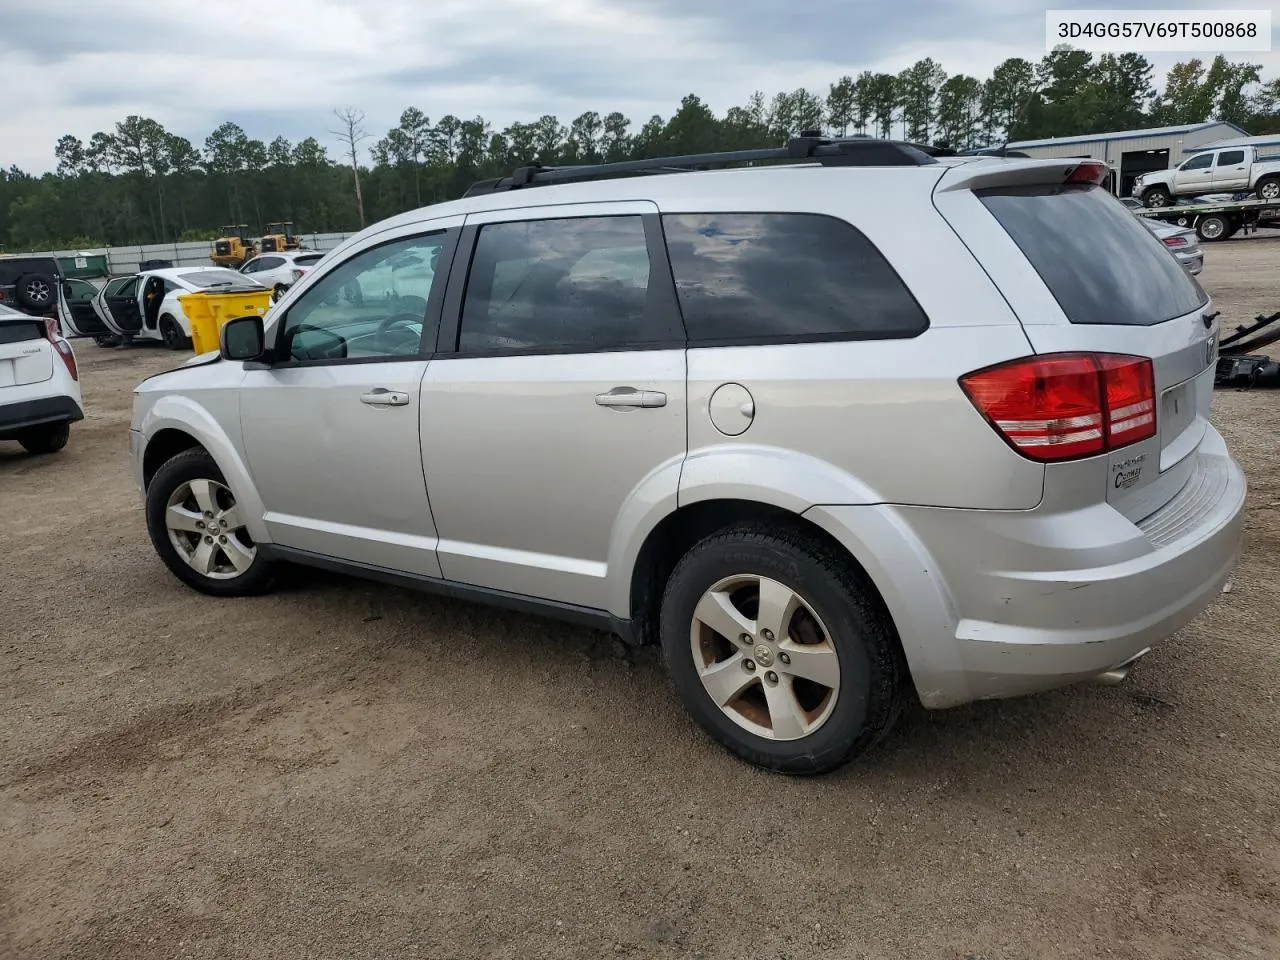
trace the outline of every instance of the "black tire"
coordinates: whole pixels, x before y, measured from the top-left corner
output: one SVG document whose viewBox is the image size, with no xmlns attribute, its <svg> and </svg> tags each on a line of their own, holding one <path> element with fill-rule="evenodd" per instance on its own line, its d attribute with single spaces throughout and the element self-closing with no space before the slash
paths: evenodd
<svg viewBox="0 0 1280 960">
<path fill-rule="evenodd" d="M 119 337 L 113 335 L 102 334 L 94 336 L 94 340 L 97 345 L 101 347 L 116 347 L 119 343 Z"/>
<path fill-rule="evenodd" d="M 1170 206 L 1172 203 L 1172 196 L 1168 189 L 1162 186 L 1156 186 L 1148 189 L 1143 192 L 1141 198 L 1144 205 L 1149 208 L 1161 208 Z"/>
<path fill-rule="evenodd" d="M 1256 185 L 1255 192 L 1258 199 L 1265 200 L 1275 200 L 1280 199 L 1280 177 L 1270 176 L 1260 179 Z"/>
<path fill-rule="evenodd" d="M 29 428 L 21 432 L 17 438 L 19 443 L 29 454 L 50 454 L 61 450 L 67 445 L 69 438 L 70 423 L 66 422 L 49 424 Z"/>
<path fill-rule="evenodd" d="M 272 301 L 275 302 L 280 300 L 284 296 L 288 289 L 284 284 L 276 284 L 273 289 Z"/>
<path fill-rule="evenodd" d="M 1201 241 L 1211 242 L 1228 239 L 1234 232 L 1231 219 L 1223 215 L 1215 214 L 1209 214 L 1199 218 L 1196 224 L 1196 232 Z"/>
<path fill-rule="evenodd" d="M 212 457 L 205 450 L 197 448 L 176 455 L 161 466 L 147 487 L 145 501 L 146 524 L 153 546 L 166 566 L 177 578 L 196 590 L 209 595 L 226 597 L 255 595 L 267 591 L 272 585 L 275 573 L 273 566 L 259 552 L 246 571 L 231 579 L 216 579 L 197 572 L 182 557 L 170 539 L 165 519 L 169 499 L 181 485 L 196 480 L 210 480 L 225 485 L 225 478 Z"/>
<path fill-rule="evenodd" d="M 191 339 L 185 335 L 176 320 L 171 315 L 163 315 L 159 322 L 159 329 L 165 346 L 172 350 L 190 349 L 192 345 Z"/>
<path fill-rule="evenodd" d="M 888 733 L 902 709 L 907 671 L 891 620 L 867 579 L 845 555 L 798 531 L 743 524 L 698 542 L 678 563 L 667 584 L 661 606 L 661 640 L 669 676 L 680 699 L 694 720 L 718 742 L 748 762 L 769 770 L 794 775 L 820 774 L 836 769 L 874 746 Z M 705 691 L 692 650 L 691 632 L 694 610 L 705 592 L 726 577 L 763 574 L 796 592 L 824 624 L 840 665 L 839 693 L 828 717 L 814 732 L 794 740 L 776 740 L 750 732 L 731 719 Z"/>
<path fill-rule="evenodd" d="M 15 284 L 14 296 L 20 306 L 29 310 L 44 311 L 55 307 L 57 303 L 57 284 L 52 276 L 38 273 L 30 273 L 19 276 Z"/>
</svg>

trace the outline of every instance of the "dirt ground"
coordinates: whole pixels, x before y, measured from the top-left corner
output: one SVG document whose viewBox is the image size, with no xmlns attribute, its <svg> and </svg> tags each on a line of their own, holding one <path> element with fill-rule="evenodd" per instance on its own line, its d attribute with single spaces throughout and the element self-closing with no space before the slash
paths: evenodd
<svg viewBox="0 0 1280 960">
<path fill-rule="evenodd" d="M 1280 957 L 1279 652 L 1280 392 L 1219 392 L 1216 416 L 1250 477 L 1248 544 L 1232 588 L 1207 614 L 1147 658 L 1120 688 L 1089 687 L 938 713 L 911 712 L 890 740 L 862 762 L 824 779 L 798 780 L 762 774 L 733 759 L 693 728 L 670 693 L 655 650 L 624 656 L 604 634 L 319 573 L 267 598 L 218 602 L 189 592 L 164 570 L 149 544 L 125 457 L 132 385 L 176 361 L 163 349 L 107 350 L 77 341 L 88 413 L 62 454 L 38 459 L 0 443 L 0 957 L 24 958 L 577 958 L 622 957 L 899 958 L 1271 958 Z M 1229 326 L 1280 309 L 1280 235 L 1209 244 L 1203 280 Z"/>
</svg>

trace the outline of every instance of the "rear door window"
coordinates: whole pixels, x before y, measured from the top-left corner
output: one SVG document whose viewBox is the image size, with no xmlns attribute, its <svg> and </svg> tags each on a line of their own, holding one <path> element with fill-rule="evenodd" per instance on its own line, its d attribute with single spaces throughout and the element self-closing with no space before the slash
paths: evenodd
<svg viewBox="0 0 1280 960">
<path fill-rule="evenodd" d="M 815 340 L 911 338 L 928 328 L 927 316 L 873 242 L 848 222 L 824 215 L 767 213 L 664 214 L 662 220 L 679 300 L 691 344 L 708 345 L 728 343 L 756 344 Z"/>
<path fill-rule="evenodd" d="M 1050 290 L 1070 322 L 1080 324 L 1153 325 L 1190 313 L 1207 304 L 1207 294 L 1185 269 L 1136 217 L 1102 188 L 1090 186 L 999 188 L 975 192 L 983 204 L 1012 238 Z"/>
</svg>

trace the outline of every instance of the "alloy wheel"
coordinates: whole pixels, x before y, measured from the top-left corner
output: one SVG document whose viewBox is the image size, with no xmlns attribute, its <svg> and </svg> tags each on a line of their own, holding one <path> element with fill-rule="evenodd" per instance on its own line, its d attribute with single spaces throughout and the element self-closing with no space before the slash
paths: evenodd
<svg viewBox="0 0 1280 960">
<path fill-rule="evenodd" d="M 180 484 L 169 497 L 164 516 L 169 539 L 179 556 L 196 572 L 211 579 L 230 580 L 244 574 L 252 565 L 256 557 L 256 546 L 246 531 L 243 515 L 229 488 L 219 482 L 206 479 L 197 479 Z"/>
<path fill-rule="evenodd" d="M 824 623 L 800 594 L 772 578 L 746 574 L 722 579 L 705 592 L 695 608 L 691 626 L 691 653 L 704 689 L 726 717 L 752 734 L 774 740 L 795 740 L 812 734 L 830 718 L 839 693 L 841 672 L 838 654 Z"/>
<path fill-rule="evenodd" d="M 48 283 L 41 279 L 37 278 L 31 280 L 26 284 L 25 293 L 29 303 L 42 305 L 49 302 L 51 298 L 51 289 Z"/>
</svg>

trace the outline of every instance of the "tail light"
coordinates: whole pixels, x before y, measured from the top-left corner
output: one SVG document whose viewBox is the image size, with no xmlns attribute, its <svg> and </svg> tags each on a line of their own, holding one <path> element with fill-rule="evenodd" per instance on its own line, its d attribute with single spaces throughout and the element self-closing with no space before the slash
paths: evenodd
<svg viewBox="0 0 1280 960">
<path fill-rule="evenodd" d="M 57 319 L 51 318 L 45 318 L 45 325 L 46 336 L 66 366 L 69 373 L 73 380 L 78 380 L 78 368 L 71 345 L 60 336 Z"/>
<path fill-rule="evenodd" d="M 293 268 L 291 272 L 293 281 L 296 282 L 301 279 L 304 274 L 303 270 L 297 268 Z"/>
<path fill-rule="evenodd" d="M 1187 238 L 1179 236 L 1162 237 L 1162 243 L 1168 247 L 1174 248 L 1187 246 L 1188 242 Z"/>
<path fill-rule="evenodd" d="M 1099 184 L 1107 177 L 1109 170 L 1106 164 L 1099 162 L 1086 162 L 1077 165 L 1068 172 L 1065 179 L 1066 184 Z"/>
<path fill-rule="evenodd" d="M 960 384 L 967 396 L 1006 442 L 1025 457 L 1042 462 L 1062 461 L 1096 455 L 1155 436 L 1156 428 L 1154 375 L 1151 359 L 1118 354 L 1060 353 L 1015 360 L 960 377 Z"/>
</svg>

